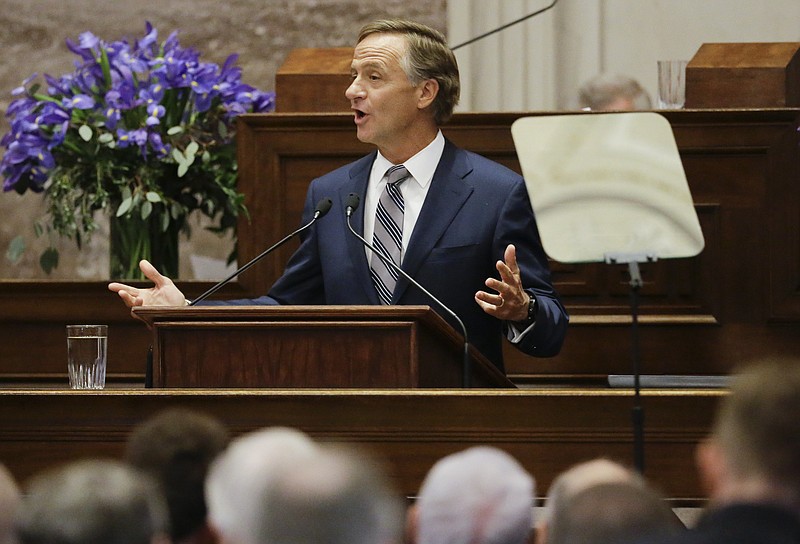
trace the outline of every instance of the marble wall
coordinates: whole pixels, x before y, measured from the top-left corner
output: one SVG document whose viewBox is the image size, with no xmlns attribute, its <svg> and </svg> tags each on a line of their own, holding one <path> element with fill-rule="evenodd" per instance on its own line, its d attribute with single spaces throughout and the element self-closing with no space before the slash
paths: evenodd
<svg viewBox="0 0 800 544">
<path fill-rule="evenodd" d="M 59 75 L 71 71 L 73 56 L 64 45 L 65 38 L 76 39 L 81 32 L 90 31 L 104 39 L 111 40 L 142 35 L 146 21 L 150 21 L 164 39 L 172 30 L 178 30 L 181 45 L 198 48 L 204 60 L 221 63 L 230 53 L 239 52 L 244 81 L 265 90 L 274 89 L 274 75 L 290 50 L 299 47 L 351 46 L 361 24 L 382 16 L 400 16 L 420 21 L 446 31 L 446 0 L 440 0 L 173 0 L 66 0 L 3 0 L 0 5 L 0 110 L 4 115 L 11 98 L 10 92 L 33 72 Z M 60 241 L 61 264 L 49 277 L 38 267 L 38 256 L 49 241 L 35 238 L 32 223 L 43 211 L 41 196 L 31 193 L 20 195 L 10 192 L 0 194 L 0 277 L 26 279 L 41 278 L 79 280 L 102 279 L 108 276 L 107 236 L 102 232 L 95 236 L 88 248 L 78 251 L 72 241 Z M 192 239 L 182 241 L 181 278 L 222 277 L 213 265 L 226 257 L 232 242 L 203 232 L 202 225 L 194 221 Z M 21 259 L 11 263 L 7 256 L 9 242 L 23 234 L 27 249 Z M 192 255 L 207 265 L 197 270 L 192 265 Z M 0 132 L 6 133 L 8 126 L 4 118 L 0 124 Z"/>
</svg>

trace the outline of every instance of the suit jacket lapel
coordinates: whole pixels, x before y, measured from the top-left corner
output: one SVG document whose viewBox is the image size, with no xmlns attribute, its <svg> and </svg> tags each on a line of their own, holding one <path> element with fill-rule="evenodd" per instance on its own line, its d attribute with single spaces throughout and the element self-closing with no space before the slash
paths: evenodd
<svg viewBox="0 0 800 544">
<path fill-rule="evenodd" d="M 430 187 L 413 232 L 402 265 L 403 270 L 413 278 L 437 242 L 452 222 L 455 216 L 472 193 L 472 185 L 464 179 L 472 170 L 466 153 L 447 140 L 441 159 L 432 179 Z M 408 287 L 408 281 L 401 277 L 398 281 L 392 302 L 398 301 Z"/>
<path fill-rule="evenodd" d="M 377 154 L 374 152 L 368 156 L 358 161 L 349 171 L 349 180 L 342 185 L 339 190 L 339 198 L 342 211 L 346 209 L 349 193 L 356 193 L 360 199 L 360 206 L 352 213 L 351 220 L 352 227 L 359 235 L 363 236 L 364 228 L 364 204 L 371 167 Z M 364 246 L 352 233 L 346 232 L 347 247 L 346 251 L 349 259 L 353 262 L 356 276 L 353 280 L 353 289 L 361 285 L 370 304 L 380 304 L 371 276 Z M 346 222 L 346 216 L 343 215 L 344 229 L 348 230 Z"/>
</svg>

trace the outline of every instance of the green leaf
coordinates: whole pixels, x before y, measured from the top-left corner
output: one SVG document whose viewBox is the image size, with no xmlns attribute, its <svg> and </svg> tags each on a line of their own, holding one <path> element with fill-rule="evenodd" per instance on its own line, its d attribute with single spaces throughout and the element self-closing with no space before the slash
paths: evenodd
<svg viewBox="0 0 800 544">
<path fill-rule="evenodd" d="M 43 252 L 40 258 L 40 265 L 43 270 L 48 274 L 50 274 L 52 270 L 58 267 L 59 259 L 59 254 L 57 249 L 50 247 Z"/>
<path fill-rule="evenodd" d="M 202 156 L 202 162 L 205 164 L 209 163 L 211 159 L 211 155 L 207 149 L 203 152 Z"/>
<path fill-rule="evenodd" d="M 162 201 L 162 200 L 160 196 L 157 192 L 152 191 L 148 191 L 145 196 L 148 202 L 157 203 Z"/>
<path fill-rule="evenodd" d="M 98 136 L 98 142 L 102 144 L 107 144 L 112 143 L 114 142 L 114 138 L 113 134 L 109 133 L 105 132 L 107 133 L 103 133 Z"/>
<path fill-rule="evenodd" d="M 125 186 L 121 191 L 121 195 L 123 200 L 130 199 L 132 198 L 132 193 L 129 187 Z"/>
<path fill-rule="evenodd" d="M 178 177 L 182 177 L 187 173 L 189 165 L 187 162 L 181 162 L 179 164 L 177 173 Z"/>
<path fill-rule="evenodd" d="M 169 226 L 170 222 L 170 215 L 164 212 L 161 216 L 161 230 L 162 232 L 166 232 Z"/>
<path fill-rule="evenodd" d="M 9 245 L 8 249 L 6 253 L 6 258 L 12 263 L 16 264 L 21 258 L 25 251 L 26 245 L 24 239 L 20 234 L 12 239 Z"/>
<path fill-rule="evenodd" d="M 153 208 L 153 204 L 150 201 L 146 201 L 142 204 L 141 209 L 141 216 L 142 220 L 144 220 L 148 218 L 152 212 Z"/>
<path fill-rule="evenodd" d="M 176 135 L 181 133 L 184 131 L 183 127 L 179 126 L 173 126 L 167 130 L 167 134 L 170 135 Z"/>
<path fill-rule="evenodd" d="M 172 219 L 177 220 L 181 215 L 182 211 L 182 207 L 177 202 L 173 202 L 170 209 L 170 214 L 172 218 Z"/>
<path fill-rule="evenodd" d="M 99 63 L 101 67 L 103 73 L 105 88 L 109 88 L 112 84 L 112 79 L 110 71 L 110 64 L 109 59 L 105 48 L 100 47 L 100 56 Z"/>
<path fill-rule="evenodd" d="M 180 165 L 184 164 L 186 161 L 186 159 L 180 150 L 176 148 L 173 148 L 172 153 L 172 155 L 176 162 Z"/>
<path fill-rule="evenodd" d="M 184 154 L 187 159 L 190 159 L 194 157 L 199 149 L 199 146 L 196 141 L 191 141 L 187 146 L 186 150 L 185 150 Z"/>
<path fill-rule="evenodd" d="M 116 217 L 120 217 L 129 211 L 132 205 L 133 201 L 132 197 L 129 196 L 123 200 L 120 205 L 116 213 Z M 127 192 L 130 193 L 130 191 Z"/>
<path fill-rule="evenodd" d="M 88 142 L 91 140 L 93 133 L 92 128 L 87 125 L 81 125 L 78 130 L 79 135 L 84 141 Z"/>
</svg>

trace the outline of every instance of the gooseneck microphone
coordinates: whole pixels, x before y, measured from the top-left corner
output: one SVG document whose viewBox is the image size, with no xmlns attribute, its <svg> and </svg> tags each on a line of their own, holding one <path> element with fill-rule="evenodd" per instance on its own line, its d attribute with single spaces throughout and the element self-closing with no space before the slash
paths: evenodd
<svg viewBox="0 0 800 544">
<path fill-rule="evenodd" d="M 408 274 L 391 259 L 386 256 L 355 231 L 352 226 L 350 221 L 352 213 L 357 209 L 360 203 L 360 196 L 354 193 L 350 193 L 347 198 L 346 205 L 346 213 L 347 225 L 351 233 L 365 246 L 372 251 L 373 255 L 379 258 L 388 266 L 395 270 L 432 300 L 442 309 L 456 320 L 461 328 L 464 340 L 462 370 L 462 383 L 464 388 L 469 388 L 471 379 L 471 360 L 469 356 L 469 347 L 467 330 L 463 322 L 459 316 Z"/>
<path fill-rule="evenodd" d="M 543 8 L 512 21 L 492 30 L 468 40 L 450 48 L 454 51 L 460 48 L 471 44 L 510 27 L 524 21 L 536 16 L 549 10 L 555 6 L 558 0 L 553 0 L 551 3 Z"/>
<path fill-rule="evenodd" d="M 310 221 L 265 250 L 226 278 L 216 284 L 189 303 L 189 306 L 193 306 L 216 292 L 233 279 L 248 269 L 259 261 L 264 257 L 288 241 L 288 240 L 311 227 L 315 221 L 328 213 L 332 206 L 332 201 L 328 198 L 323 198 L 317 204 L 312 218 Z"/>
</svg>

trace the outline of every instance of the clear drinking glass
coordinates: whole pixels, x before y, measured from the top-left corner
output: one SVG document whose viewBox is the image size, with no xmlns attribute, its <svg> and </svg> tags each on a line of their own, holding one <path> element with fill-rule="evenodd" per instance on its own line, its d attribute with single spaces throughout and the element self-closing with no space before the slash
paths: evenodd
<svg viewBox="0 0 800 544">
<path fill-rule="evenodd" d="M 67 325 L 68 372 L 71 389 L 103 389 L 105 385 L 107 360 L 107 325 Z"/>
<path fill-rule="evenodd" d="M 659 109 L 678 109 L 683 108 L 685 101 L 685 81 L 686 67 L 689 61 L 673 60 L 657 61 L 658 71 L 658 103 Z"/>
</svg>

